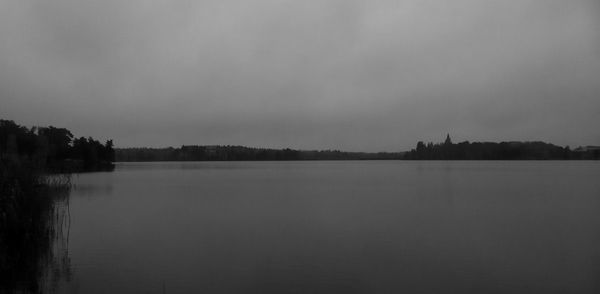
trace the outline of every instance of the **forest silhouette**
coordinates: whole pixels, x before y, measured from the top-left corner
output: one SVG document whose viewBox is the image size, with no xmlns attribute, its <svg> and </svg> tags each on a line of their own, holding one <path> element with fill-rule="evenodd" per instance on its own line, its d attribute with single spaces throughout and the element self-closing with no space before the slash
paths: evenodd
<svg viewBox="0 0 600 294">
<path fill-rule="evenodd" d="M 0 120 L 0 154 L 4 157 L 22 160 L 33 161 L 41 168 L 52 171 L 71 172 L 107 168 L 111 166 L 115 156 L 112 139 L 103 144 L 91 137 L 84 137 L 76 138 L 67 128 L 45 127 L 33 127 L 29 128 L 17 124 L 10 120 Z"/>
<path fill-rule="evenodd" d="M 306 150 L 257 148 L 227 145 L 223 146 L 215 145 L 204 146 L 196 145 L 184 145 L 178 148 L 171 147 L 163 148 L 119 148 L 115 150 L 115 161 L 129 162 L 150 161 L 273 161 L 284 160 L 288 161 L 305 160 L 565 160 L 600 159 L 600 148 L 592 146 L 582 147 L 572 150 L 568 147 L 561 147 L 548 143 L 536 141 L 532 142 L 475 142 L 471 143 L 467 141 L 454 144 L 448 134 L 444 143 L 431 143 L 418 142 L 416 148 L 406 152 L 379 152 L 375 153 L 363 152 L 347 152 L 336 150 Z"/>
<path fill-rule="evenodd" d="M 600 159 L 600 147 L 589 146 L 584 148 L 582 147 L 572 150 L 568 147 L 562 147 L 547 143 L 538 141 L 528 142 L 520 142 L 516 141 L 495 143 L 496 142 L 475 142 L 471 143 L 466 141 L 454 144 L 448 134 L 444 142 L 436 144 L 430 142 L 426 144 L 422 141 L 418 142 L 416 148 L 404 154 L 403 159 L 412 160 L 567 160 Z"/>
</svg>

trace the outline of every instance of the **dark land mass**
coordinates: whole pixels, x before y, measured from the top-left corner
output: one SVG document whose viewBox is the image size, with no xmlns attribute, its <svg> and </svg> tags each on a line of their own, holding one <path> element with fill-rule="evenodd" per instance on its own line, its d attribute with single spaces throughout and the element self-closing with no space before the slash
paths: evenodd
<svg viewBox="0 0 600 294">
<path fill-rule="evenodd" d="M 48 172 L 76 172 L 103 169 L 110 169 L 115 156 L 112 139 L 103 144 L 91 137 L 84 137 L 76 138 L 67 128 L 45 127 L 33 127 L 29 128 L 19 125 L 12 121 L 0 119 L 0 154 L 5 160 L 9 158 L 33 162 L 39 167 Z"/>
<path fill-rule="evenodd" d="M 416 148 L 404 154 L 404 159 L 411 160 L 596 160 L 600 159 L 600 147 L 595 146 L 579 147 L 573 150 L 568 147 L 561 147 L 548 143 L 536 141 L 534 142 L 519 142 L 515 141 L 495 143 L 496 142 L 475 142 L 471 143 L 467 141 L 455 144 L 452 141 L 449 135 L 447 135 L 445 142 L 436 144 L 430 143 L 418 142 Z"/>
<path fill-rule="evenodd" d="M 116 149 L 116 161 L 125 162 L 156 161 L 270 161 L 287 160 L 291 161 L 300 160 L 583 160 L 600 159 L 600 147 L 588 146 L 572 150 L 568 147 L 562 147 L 542 142 L 503 142 L 499 143 L 487 142 L 464 142 L 453 144 L 448 134 L 445 142 L 439 144 L 418 142 L 416 148 L 406 152 L 380 152 L 376 153 L 360 152 L 347 152 L 335 150 L 308 151 L 304 150 L 255 148 L 240 146 L 209 146 L 185 145 L 178 148 L 126 148 Z"/>
<path fill-rule="evenodd" d="M 179 148 L 167 147 L 169 148 L 126 148 L 116 149 L 116 161 L 126 162 L 149 161 L 248 161 L 309 160 L 387 160 L 402 159 L 405 154 L 401 152 L 381 152 L 377 153 L 357 152 L 347 152 L 336 150 L 314 150 L 310 151 L 289 149 L 278 149 L 256 148 L 240 146 L 187 146 L 185 145 Z"/>
</svg>

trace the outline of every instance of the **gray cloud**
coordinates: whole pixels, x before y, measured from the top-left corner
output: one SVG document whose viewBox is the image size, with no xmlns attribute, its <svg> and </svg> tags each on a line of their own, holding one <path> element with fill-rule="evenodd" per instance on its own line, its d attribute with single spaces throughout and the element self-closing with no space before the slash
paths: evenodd
<svg viewBox="0 0 600 294">
<path fill-rule="evenodd" d="M 52 125 L 68 127 L 78 134 L 115 139 L 117 146 L 162 146 L 186 144 L 239 144 L 255 146 L 359 150 L 404 150 L 412 147 L 417 140 L 441 140 L 448 131 L 458 140 L 545 140 L 565 145 L 600 144 L 600 131 L 595 126 L 600 119 L 600 28 L 598 3 L 594 0 L 448 1 L 274 1 L 164 1 L 0 0 L 0 116 L 30 125 Z"/>
</svg>

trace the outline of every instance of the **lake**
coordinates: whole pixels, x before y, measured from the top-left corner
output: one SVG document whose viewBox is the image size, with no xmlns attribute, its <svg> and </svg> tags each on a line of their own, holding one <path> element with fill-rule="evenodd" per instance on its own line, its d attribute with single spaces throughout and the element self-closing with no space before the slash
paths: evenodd
<svg viewBox="0 0 600 294">
<path fill-rule="evenodd" d="M 75 176 L 68 209 L 70 217 L 66 249 L 70 272 L 57 287 L 58 292 L 69 293 L 600 293 L 600 162 L 580 161 L 447 162 L 409 161 L 312 161 L 308 162 L 195 162 L 173 163 L 119 163 L 114 172 L 87 173 Z"/>
</svg>

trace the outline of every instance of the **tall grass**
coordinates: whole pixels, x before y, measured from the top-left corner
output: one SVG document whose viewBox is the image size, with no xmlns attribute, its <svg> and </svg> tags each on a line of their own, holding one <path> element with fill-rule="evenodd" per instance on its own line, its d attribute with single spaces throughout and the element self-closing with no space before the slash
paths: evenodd
<svg viewBox="0 0 600 294">
<path fill-rule="evenodd" d="M 46 174 L 42 165 L 35 161 L 27 158 L 0 156 L 0 292 L 15 293 L 41 293 L 44 289 L 48 290 L 48 283 L 54 280 L 52 272 L 61 271 L 64 267 L 68 272 L 68 257 L 65 251 L 60 251 L 57 245 L 61 246 L 68 242 L 68 225 L 69 221 L 68 204 L 68 195 L 71 188 L 71 177 L 67 174 Z"/>
</svg>

